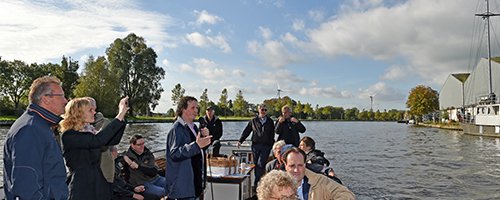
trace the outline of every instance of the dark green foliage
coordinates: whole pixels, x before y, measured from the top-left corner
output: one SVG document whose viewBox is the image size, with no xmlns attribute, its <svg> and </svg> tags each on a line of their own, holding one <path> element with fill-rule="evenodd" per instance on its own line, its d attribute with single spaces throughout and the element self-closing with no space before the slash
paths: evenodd
<svg viewBox="0 0 500 200">
<path fill-rule="evenodd" d="M 116 39 L 106 51 L 109 64 L 112 71 L 120 72 L 120 94 L 124 96 L 129 96 L 129 103 L 131 107 L 130 113 L 135 114 L 149 114 L 150 110 L 156 107 L 163 91 L 160 82 L 165 77 L 165 72 L 162 67 L 156 66 L 157 53 L 153 49 L 147 46 L 144 38 L 136 36 L 133 32 L 123 39 Z"/>
</svg>

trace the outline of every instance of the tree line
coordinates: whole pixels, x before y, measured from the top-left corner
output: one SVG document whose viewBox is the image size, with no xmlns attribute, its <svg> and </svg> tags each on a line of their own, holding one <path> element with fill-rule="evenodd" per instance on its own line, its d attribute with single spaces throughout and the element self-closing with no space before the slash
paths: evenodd
<svg viewBox="0 0 500 200">
<path fill-rule="evenodd" d="M 106 50 L 105 56 L 89 56 L 82 69 L 82 73 L 78 75 L 79 63 L 64 55 L 60 64 L 49 63 L 45 64 L 27 64 L 21 60 L 8 61 L 0 59 L 0 115 L 20 115 L 27 106 L 29 88 L 34 79 L 42 76 L 51 75 L 58 77 L 62 81 L 66 99 L 70 99 L 75 97 L 90 96 L 95 98 L 99 110 L 106 116 L 114 116 L 119 98 L 129 96 L 130 112 L 134 115 L 143 115 L 147 114 L 156 107 L 163 91 L 160 82 L 165 76 L 165 71 L 160 67 L 156 65 L 157 54 L 153 49 L 147 46 L 143 38 L 132 33 L 124 38 L 115 39 Z"/>
<path fill-rule="evenodd" d="M 286 105 L 291 106 L 294 114 L 298 119 L 323 120 L 342 120 L 367 121 L 371 120 L 382 121 L 393 121 L 402 120 L 404 117 L 405 111 L 393 109 L 380 111 L 364 110 L 360 110 L 357 108 L 352 108 L 344 109 L 343 107 L 325 106 L 321 107 L 317 104 L 314 106 L 309 103 L 302 103 L 301 101 L 297 101 L 285 95 L 284 97 L 267 99 L 263 101 L 267 108 L 268 109 L 267 114 L 271 116 L 279 116 L 281 113 L 281 108 Z M 228 98 L 228 92 L 226 88 L 222 90 L 218 100 L 214 101 L 209 99 L 208 94 L 208 89 L 205 88 L 199 98 L 200 115 L 202 115 L 208 106 L 213 107 L 219 116 L 251 117 L 256 115 L 258 104 L 250 103 L 244 98 L 243 92 L 239 90 L 233 100 Z M 171 99 L 175 106 L 185 92 L 180 83 L 177 83 L 171 91 L 172 92 Z M 166 115 L 172 117 L 176 114 L 173 109 L 169 109 Z"/>
</svg>

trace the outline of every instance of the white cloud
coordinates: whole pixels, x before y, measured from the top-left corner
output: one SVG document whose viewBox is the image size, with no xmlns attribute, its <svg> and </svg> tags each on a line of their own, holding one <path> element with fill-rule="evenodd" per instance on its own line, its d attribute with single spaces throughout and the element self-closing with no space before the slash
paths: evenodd
<svg viewBox="0 0 500 200">
<path fill-rule="evenodd" d="M 86 49 L 105 48 L 117 38 L 122 38 L 132 32 L 139 36 L 144 37 L 148 45 L 159 51 L 166 47 L 172 47 L 176 46 L 176 40 L 168 33 L 163 30 L 172 24 L 170 17 L 162 14 L 140 10 L 136 1 L 102 1 L 78 1 L 62 0 L 60 1 L 39 1 L 35 2 L 11 1 L 0 1 L 0 7 L 6 12 L 0 12 L 1 21 L 0 26 L 0 39 L 1 37 L 0 48 L 3 58 L 8 60 L 19 59 L 28 62 L 46 62 L 51 59 L 59 58 L 63 55 L 70 55 Z"/>
<path fill-rule="evenodd" d="M 199 47 L 203 47 L 206 48 L 211 46 L 215 46 L 219 48 L 225 53 L 229 53 L 232 51 L 231 48 L 222 35 L 214 36 L 216 37 L 206 36 L 198 32 L 194 32 L 186 35 L 186 39 L 192 44 Z"/>
<path fill-rule="evenodd" d="M 169 66 L 170 63 L 169 62 L 167 59 L 163 59 L 162 64 L 165 66 Z"/>
<path fill-rule="evenodd" d="M 280 89 L 287 90 L 291 90 L 296 87 L 295 86 L 300 84 L 306 82 L 306 80 L 290 71 L 289 70 L 281 69 L 282 70 L 273 71 L 269 71 L 261 72 L 260 76 L 256 79 L 253 80 L 253 82 L 259 85 L 268 86 L 273 88 L 277 88 L 279 84 L 280 88 Z"/>
<path fill-rule="evenodd" d="M 315 21 L 323 21 L 325 17 L 325 15 L 324 11 L 320 10 L 312 10 L 308 11 L 308 13 L 309 17 Z"/>
<path fill-rule="evenodd" d="M 239 69 L 236 69 L 232 71 L 232 74 L 236 76 L 244 77 L 246 74 L 243 70 Z"/>
<path fill-rule="evenodd" d="M 330 86 L 332 87 L 311 87 L 307 88 L 303 87 L 301 88 L 299 93 L 302 95 L 307 96 L 326 97 L 327 98 L 349 98 L 353 95 L 348 91 L 340 91 L 334 86 Z"/>
<path fill-rule="evenodd" d="M 259 30 L 261 34 L 261 35 L 265 40 L 269 40 L 271 39 L 273 34 L 271 30 L 268 28 L 259 26 Z"/>
<path fill-rule="evenodd" d="M 297 19 L 293 21 L 292 28 L 296 31 L 300 31 L 304 29 L 305 25 L 304 21 L 299 19 Z"/>
<path fill-rule="evenodd" d="M 194 71 L 193 67 L 187 64 L 181 64 L 179 69 L 180 69 L 181 72 L 192 72 Z"/>
<path fill-rule="evenodd" d="M 219 80 L 220 78 L 225 76 L 226 74 L 225 70 L 219 67 L 218 64 L 211 60 L 210 60 L 203 58 L 196 58 L 192 60 L 194 61 L 193 62 L 196 67 L 196 72 L 205 79 L 210 80 Z"/>
<path fill-rule="evenodd" d="M 378 82 L 370 86 L 366 89 L 360 90 L 360 91 L 357 97 L 360 99 L 369 99 L 371 95 L 372 97 L 378 101 L 404 101 L 405 97 L 406 97 L 404 94 L 389 86 L 383 82 Z"/>
<path fill-rule="evenodd" d="M 283 43 L 278 41 L 273 40 L 271 41 L 267 41 L 262 44 L 256 41 L 252 41 L 248 42 L 247 47 L 250 53 L 263 60 L 266 64 L 276 68 L 281 68 L 285 66 L 290 63 L 295 62 L 299 60 L 299 56 L 292 53 L 288 51 L 288 50 Z"/>
<path fill-rule="evenodd" d="M 465 0 L 448 0 L 438 1 L 412 0 L 394 3 L 394 5 L 384 5 L 382 1 L 377 0 L 369 1 L 357 1 L 343 6 L 341 12 L 323 23 L 317 28 L 308 30 L 307 34 L 310 43 L 309 47 L 314 47 L 316 51 L 327 57 L 333 57 L 341 55 L 360 57 L 367 57 L 378 60 L 407 61 L 407 65 L 411 67 L 411 72 L 429 82 L 441 84 L 450 72 L 467 70 L 471 31 L 472 27 L 468 27 L 474 19 L 473 13 L 476 6 L 473 1 Z"/>
<path fill-rule="evenodd" d="M 386 80 L 401 80 L 405 78 L 409 72 L 407 71 L 405 71 L 404 67 L 393 65 L 385 70 L 385 74 L 381 77 L 381 79 Z"/>
<path fill-rule="evenodd" d="M 213 15 L 209 13 L 205 10 L 199 11 L 195 10 L 194 12 L 198 15 L 198 17 L 196 21 L 197 24 L 202 24 L 206 23 L 208 24 L 212 24 L 212 25 L 217 23 L 218 22 L 223 20 L 222 18 L 215 15 Z"/>
</svg>

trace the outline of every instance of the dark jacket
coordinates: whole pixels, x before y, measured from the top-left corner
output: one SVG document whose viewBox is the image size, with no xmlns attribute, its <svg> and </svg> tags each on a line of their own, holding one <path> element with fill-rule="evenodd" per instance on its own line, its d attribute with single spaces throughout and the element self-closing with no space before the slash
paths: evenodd
<svg viewBox="0 0 500 200">
<path fill-rule="evenodd" d="M 280 140 L 284 140 L 286 144 L 291 144 L 295 146 L 296 147 L 300 146 L 299 145 L 300 138 L 299 133 L 304 133 L 306 130 L 305 126 L 299 121 L 298 123 L 294 123 L 289 120 L 291 119 L 285 119 L 285 121 L 280 123 L 279 121 L 276 122 L 275 129 L 275 133 L 279 135 L 278 137 L 278 141 Z"/>
<path fill-rule="evenodd" d="M 266 173 L 267 173 L 273 170 L 285 170 L 285 168 L 284 164 L 279 164 L 278 160 L 276 159 L 274 159 L 270 161 L 266 164 L 265 169 L 266 169 Z"/>
<path fill-rule="evenodd" d="M 60 200 L 68 198 L 68 189 L 65 182 L 66 176 L 66 171 L 60 146 L 56 141 L 54 133 L 50 127 L 57 125 L 62 118 L 35 104 L 30 104 L 27 111 L 20 116 L 14 123 L 9 130 L 5 139 L 3 161 L 3 182 L 5 198 L 9 200 L 13 199 L 18 196 L 21 199 L 53 199 Z"/>
<path fill-rule="evenodd" d="M 309 163 L 316 164 L 324 166 L 329 166 L 330 164 L 330 162 L 324 156 L 324 152 L 315 149 L 306 154 L 306 162 Z"/>
<path fill-rule="evenodd" d="M 130 146 L 125 155 L 138 164 L 139 167 L 136 169 L 129 168 L 131 167 L 127 165 L 125 167 L 129 177 L 128 182 L 134 186 L 143 185 L 145 181 L 150 181 L 158 176 L 158 169 L 155 163 L 155 158 L 152 152 L 148 148 L 144 147 L 144 152 L 140 155 L 137 154 Z"/>
<path fill-rule="evenodd" d="M 200 117 L 199 121 L 200 123 L 200 128 L 206 127 L 206 129 L 207 127 L 211 136 L 212 134 L 212 142 L 216 140 L 220 140 L 223 134 L 223 128 L 221 120 L 216 116 L 213 117 L 212 120 L 208 120 L 208 117 L 205 115 L 204 117 Z"/>
<path fill-rule="evenodd" d="M 196 139 L 194 135 L 182 118 L 178 117 L 167 135 L 166 154 L 166 183 L 165 190 L 168 197 L 173 199 L 180 198 L 186 198 L 199 197 L 203 191 L 206 179 L 206 168 L 203 161 L 203 155 L 205 154 L 195 141 Z M 195 128 L 195 132 L 198 132 L 196 125 Z"/>
<path fill-rule="evenodd" d="M 104 129 L 103 129 L 95 135 L 89 132 L 81 132 L 73 130 L 65 131 L 62 136 L 62 140 L 64 152 L 63 154 L 70 172 L 70 176 L 68 178 L 70 194 L 70 199 L 104 199 L 108 200 L 111 199 L 111 185 L 107 182 L 102 173 L 100 168 L 101 148 L 103 146 L 117 145 L 120 141 L 124 131 L 126 123 L 114 118 Z"/>
<path fill-rule="evenodd" d="M 112 200 L 119 200 L 128 199 L 132 200 L 133 198 L 132 197 L 134 193 L 134 187 L 126 182 L 123 177 L 122 174 L 122 170 L 124 170 L 124 166 L 126 165 L 124 162 L 123 156 L 119 156 L 119 157 L 115 159 L 115 169 L 114 180 L 112 185 L 112 189 L 113 193 L 112 196 Z"/>
<path fill-rule="evenodd" d="M 257 116 L 249 121 L 241 136 L 239 140 L 240 144 L 244 142 L 251 132 L 253 132 L 251 141 L 252 140 L 253 144 L 259 144 L 272 146 L 274 143 L 274 129 L 275 129 L 273 121 L 270 117 L 266 116 L 267 120 L 263 125 L 260 121 L 260 118 Z"/>
</svg>

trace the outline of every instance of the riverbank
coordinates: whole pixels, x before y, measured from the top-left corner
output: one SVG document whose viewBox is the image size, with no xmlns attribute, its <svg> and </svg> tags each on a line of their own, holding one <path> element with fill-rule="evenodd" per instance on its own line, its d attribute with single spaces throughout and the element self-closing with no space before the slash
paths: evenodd
<svg viewBox="0 0 500 200">
<path fill-rule="evenodd" d="M 455 124 L 451 123 L 445 124 L 437 123 L 439 124 L 431 124 L 419 122 L 419 123 L 415 125 L 420 126 L 421 126 L 437 128 L 443 129 L 450 130 L 462 131 L 463 130 L 459 124 Z"/>
</svg>

